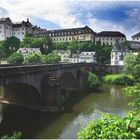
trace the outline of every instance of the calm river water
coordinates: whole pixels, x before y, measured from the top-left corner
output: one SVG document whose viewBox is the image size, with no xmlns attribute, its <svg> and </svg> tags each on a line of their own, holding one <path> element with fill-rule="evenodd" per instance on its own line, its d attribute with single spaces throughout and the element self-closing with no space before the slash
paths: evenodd
<svg viewBox="0 0 140 140">
<path fill-rule="evenodd" d="M 14 131 L 21 131 L 23 134 L 23 138 L 38 138 L 42 139 L 44 138 L 49 139 L 53 138 L 54 139 L 69 139 L 76 138 L 76 134 L 79 129 L 87 124 L 89 120 L 91 120 L 99 118 L 102 113 L 106 113 L 117 114 L 121 117 L 123 115 L 125 111 L 129 110 L 128 104 L 129 98 L 122 94 L 121 86 L 111 85 L 103 85 L 100 90 L 99 92 L 95 92 L 82 94 L 77 94 L 67 104 L 65 109 L 63 112 L 55 113 L 45 113 L 37 111 L 34 111 L 19 107 L 10 105 L 4 105 L 0 104 L 0 136 L 1 136 Z"/>
</svg>

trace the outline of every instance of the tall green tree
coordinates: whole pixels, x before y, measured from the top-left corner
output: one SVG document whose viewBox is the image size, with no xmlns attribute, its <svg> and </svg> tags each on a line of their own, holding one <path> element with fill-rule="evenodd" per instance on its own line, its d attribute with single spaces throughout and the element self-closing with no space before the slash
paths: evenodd
<svg viewBox="0 0 140 140">
<path fill-rule="evenodd" d="M 52 52 L 54 45 L 50 37 L 47 35 L 42 38 L 38 38 L 30 36 L 27 35 L 27 37 L 26 35 L 21 43 L 21 47 L 32 48 L 40 48 L 40 49 L 43 54 L 47 54 L 51 52 Z"/>
<path fill-rule="evenodd" d="M 11 64 L 22 64 L 24 60 L 23 56 L 22 55 L 22 54 L 15 52 L 13 54 L 8 57 L 7 62 Z"/>
<path fill-rule="evenodd" d="M 97 43 L 93 46 L 93 50 L 96 52 L 97 58 L 97 63 L 100 64 L 110 64 L 110 56 L 112 48 L 112 46 L 107 44 L 103 44 L 103 46 L 99 40 L 98 42 L 95 42 Z"/>
<path fill-rule="evenodd" d="M 125 54 L 123 61 L 124 59 L 124 72 L 128 74 L 133 74 L 133 70 L 134 66 L 136 63 L 136 55 L 135 55 L 131 53 L 126 55 Z"/>
<path fill-rule="evenodd" d="M 124 59 L 124 72 L 128 74 L 128 73 L 133 75 L 135 79 L 135 80 L 139 82 L 140 80 L 140 54 L 137 55 L 129 54 L 125 56 Z"/>
<path fill-rule="evenodd" d="M 5 55 L 5 57 L 11 56 L 10 55 L 14 52 L 15 52 L 19 49 L 20 45 L 20 40 L 18 38 L 14 37 L 10 37 L 9 39 L 8 37 L 6 41 L 1 41 L 0 45 L 1 51 L 2 49 Z"/>
</svg>

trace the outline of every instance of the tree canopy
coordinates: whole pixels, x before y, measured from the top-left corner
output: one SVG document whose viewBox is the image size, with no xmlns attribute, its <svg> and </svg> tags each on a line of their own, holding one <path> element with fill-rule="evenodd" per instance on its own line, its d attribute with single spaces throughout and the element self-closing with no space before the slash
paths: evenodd
<svg viewBox="0 0 140 140">
<path fill-rule="evenodd" d="M 0 45 L 1 55 L 2 53 L 1 57 L 7 57 L 11 55 L 11 54 L 19 49 L 20 45 L 20 40 L 18 38 L 14 37 L 9 37 L 11 38 L 7 38 L 7 40 L 3 41 L 0 42 Z"/>
<path fill-rule="evenodd" d="M 22 64 L 24 60 L 23 56 L 22 55 L 22 54 L 15 52 L 13 54 L 8 57 L 7 62 L 11 64 Z"/>
<path fill-rule="evenodd" d="M 47 35 L 41 38 L 37 38 L 27 35 L 26 35 L 21 43 L 21 47 L 32 48 L 40 48 L 40 49 L 43 55 L 44 54 L 50 54 L 48 53 L 52 52 L 53 48 L 53 44 L 51 38 Z"/>
<path fill-rule="evenodd" d="M 124 72 L 128 74 L 128 73 L 133 75 L 134 77 L 137 81 L 140 81 L 140 52 L 138 55 L 130 54 L 126 55 L 124 58 Z"/>
</svg>

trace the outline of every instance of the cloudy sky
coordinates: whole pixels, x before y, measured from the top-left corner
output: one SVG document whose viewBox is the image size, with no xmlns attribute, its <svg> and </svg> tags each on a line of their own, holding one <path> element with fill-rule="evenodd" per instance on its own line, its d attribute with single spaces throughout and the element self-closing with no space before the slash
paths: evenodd
<svg viewBox="0 0 140 140">
<path fill-rule="evenodd" d="M 52 29 L 66 28 L 77 27 L 82 27 L 86 25 L 87 25 L 94 30 L 92 31 L 99 32 L 105 30 L 113 30 L 120 31 L 126 34 L 127 38 L 130 39 L 132 35 L 138 32 L 140 32 L 140 1 L 116 1 L 112 0 L 108 1 L 101 0 L 103 1 L 87 0 L 0 0 L 0 17 L 9 17 L 11 18 L 13 22 L 17 22 L 28 19 L 29 18 L 32 23 L 33 24 L 49 30 Z"/>
</svg>

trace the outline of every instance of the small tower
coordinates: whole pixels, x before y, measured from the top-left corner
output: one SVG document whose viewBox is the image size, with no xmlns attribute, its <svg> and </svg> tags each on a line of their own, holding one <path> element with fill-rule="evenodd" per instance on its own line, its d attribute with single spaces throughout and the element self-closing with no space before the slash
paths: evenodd
<svg viewBox="0 0 140 140">
<path fill-rule="evenodd" d="M 126 48 L 122 47 L 118 40 L 116 40 L 111 52 L 111 65 L 123 65 L 123 59 L 124 55 L 126 55 L 129 51 L 127 47 Z"/>
<path fill-rule="evenodd" d="M 29 18 L 27 18 L 27 22 L 29 22 Z"/>
</svg>

